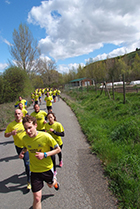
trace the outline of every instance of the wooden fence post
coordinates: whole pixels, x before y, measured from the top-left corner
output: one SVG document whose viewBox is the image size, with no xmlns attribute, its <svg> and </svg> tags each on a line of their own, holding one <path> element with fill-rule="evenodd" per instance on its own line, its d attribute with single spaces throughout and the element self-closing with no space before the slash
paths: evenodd
<svg viewBox="0 0 140 209">
<path fill-rule="evenodd" d="M 126 103 L 125 92 L 125 75 L 123 73 L 123 96 L 124 100 L 123 103 L 125 104 Z"/>
</svg>

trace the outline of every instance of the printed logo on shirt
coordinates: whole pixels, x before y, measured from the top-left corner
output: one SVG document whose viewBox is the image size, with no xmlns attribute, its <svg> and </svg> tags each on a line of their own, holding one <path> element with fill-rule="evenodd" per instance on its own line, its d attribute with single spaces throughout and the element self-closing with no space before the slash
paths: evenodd
<svg viewBox="0 0 140 209">
<path fill-rule="evenodd" d="M 21 130 L 17 130 L 17 133 L 21 133 L 25 131 L 24 129 L 19 129 Z"/>
<path fill-rule="evenodd" d="M 42 118 L 37 118 L 37 120 L 42 120 Z"/>
<path fill-rule="evenodd" d="M 32 153 L 41 152 L 43 150 L 41 149 L 37 150 L 39 149 L 30 149 L 28 150 Z"/>
</svg>

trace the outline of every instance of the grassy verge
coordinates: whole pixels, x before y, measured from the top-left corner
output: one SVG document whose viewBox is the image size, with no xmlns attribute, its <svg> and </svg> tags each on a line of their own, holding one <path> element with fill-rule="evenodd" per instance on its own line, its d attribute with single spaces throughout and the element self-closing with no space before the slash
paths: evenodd
<svg viewBox="0 0 140 209">
<path fill-rule="evenodd" d="M 103 163 L 105 171 L 105 175 L 109 177 L 110 181 L 109 184 L 110 188 L 116 196 L 119 202 L 119 208 L 128 209 L 140 209 L 140 93 L 134 93 L 126 95 L 126 104 L 123 104 L 123 98 L 122 94 L 115 93 L 115 101 L 111 100 L 104 94 L 100 95 L 100 92 L 88 91 L 82 91 L 70 91 L 66 93 L 73 99 L 63 98 L 65 100 L 75 113 L 78 119 L 82 129 L 86 136 L 91 146 L 93 153 L 96 153 Z"/>
</svg>

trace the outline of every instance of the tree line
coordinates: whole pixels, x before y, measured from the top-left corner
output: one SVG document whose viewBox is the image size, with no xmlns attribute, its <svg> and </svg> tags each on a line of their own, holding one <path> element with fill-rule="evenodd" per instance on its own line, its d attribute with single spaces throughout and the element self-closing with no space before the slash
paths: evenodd
<svg viewBox="0 0 140 209">
<path fill-rule="evenodd" d="M 86 63 L 86 65 L 85 67 L 81 67 L 81 65 L 76 69 L 72 69 L 65 75 L 63 76 L 67 77 L 64 79 L 68 82 L 71 80 L 78 79 L 76 78 L 81 78 L 85 77 L 90 78 L 94 80 L 95 84 L 106 82 L 115 82 L 122 81 L 124 76 L 125 76 L 125 81 L 129 83 L 131 81 L 136 80 L 140 80 L 140 49 L 137 49 L 137 50 L 128 54 L 123 55 L 125 56 L 120 56 L 113 58 L 107 58 L 106 60 L 96 61 L 97 62 L 92 62 Z"/>
<path fill-rule="evenodd" d="M 67 72 L 62 74 L 58 72 L 56 64 L 54 60 L 40 57 L 41 53 L 36 41 L 30 31 L 26 24 L 20 24 L 18 30 L 14 29 L 13 36 L 13 43 L 9 47 L 9 51 L 14 62 L 9 61 L 9 66 L 0 77 L 0 103 L 14 101 L 17 97 L 20 94 L 24 96 L 29 95 L 33 90 L 37 88 L 54 87 L 62 87 L 69 82 L 74 79 L 81 78 L 85 77 L 93 79 L 96 84 L 104 82 L 121 81 L 124 75 L 127 82 L 140 79 L 140 49 L 137 48 L 135 52 L 134 52 L 113 58 L 107 58 L 106 60 L 98 61 L 93 62 L 90 58 L 88 64 L 87 62 L 85 67 L 83 67 L 79 64 L 78 68 L 76 70 L 74 67 Z"/>
</svg>

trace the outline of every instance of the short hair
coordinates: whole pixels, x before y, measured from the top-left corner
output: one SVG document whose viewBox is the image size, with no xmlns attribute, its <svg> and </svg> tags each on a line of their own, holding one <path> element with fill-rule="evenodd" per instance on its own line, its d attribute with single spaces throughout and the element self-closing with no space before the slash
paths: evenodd
<svg viewBox="0 0 140 209">
<path fill-rule="evenodd" d="M 39 104 L 34 104 L 34 109 L 36 105 L 38 105 L 40 109 L 40 107 Z"/>
<path fill-rule="evenodd" d="M 36 118 L 30 115 L 26 115 L 25 118 L 24 116 L 22 122 L 24 126 L 24 123 L 28 122 L 31 123 L 32 121 L 34 125 L 38 123 L 37 122 Z"/>
</svg>

